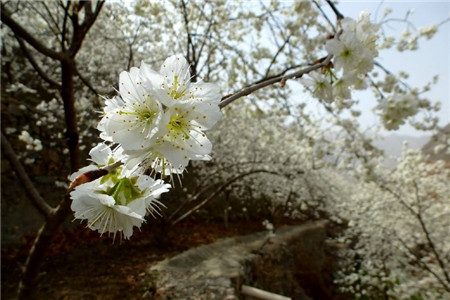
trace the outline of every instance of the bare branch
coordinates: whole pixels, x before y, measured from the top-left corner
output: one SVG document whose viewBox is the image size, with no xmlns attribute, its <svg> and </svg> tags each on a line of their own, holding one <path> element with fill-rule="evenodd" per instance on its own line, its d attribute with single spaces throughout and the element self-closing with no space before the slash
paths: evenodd
<svg viewBox="0 0 450 300">
<path fill-rule="evenodd" d="M 4 154 L 9 161 L 15 172 L 17 176 L 22 183 L 25 191 L 28 195 L 33 204 L 37 207 L 40 212 L 46 217 L 51 214 L 52 208 L 41 196 L 37 190 L 32 182 L 23 166 L 20 162 L 11 145 L 6 137 L 2 131 L 1 136 L 1 144 L 2 150 Z"/>
<path fill-rule="evenodd" d="M 85 17 L 81 25 L 78 22 L 78 16 L 75 12 L 70 16 L 72 20 L 73 30 L 74 30 L 72 39 L 70 45 L 69 50 L 70 57 L 75 57 L 81 47 L 83 41 L 86 35 L 96 20 L 105 1 L 98 1 L 94 12 L 93 13 L 90 1 L 86 6 L 87 1 L 79 2 L 79 7 L 85 7 Z"/>
<path fill-rule="evenodd" d="M 334 25 L 328 17 L 326 13 L 323 10 L 319 3 L 315 0 L 313 0 L 313 2 L 317 8 L 321 13 L 324 18 L 325 18 L 328 23 L 332 28 L 335 33 L 336 31 L 336 29 Z"/>
<path fill-rule="evenodd" d="M 79 72 L 77 67 L 75 63 L 75 72 L 76 74 L 80 79 L 83 83 L 84 84 L 96 95 L 100 95 L 100 94 L 92 85 L 84 76 L 82 76 L 80 72 Z"/>
<path fill-rule="evenodd" d="M 437 251 L 435 244 L 432 240 L 428 229 L 423 219 L 421 206 L 420 202 L 419 189 L 418 185 L 416 181 L 413 181 L 415 189 L 415 192 L 416 200 L 418 204 L 418 212 L 416 216 L 424 233 L 427 240 L 428 244 L 432 251 L 439 264 L 440 267 L 448 283 L 450 284 L 450 277 L 447 271 L 446 270 L 445 265 L 441 257 Z"/>
<path fill-rule="evenodd" d="M 18 23 L 12 19 L 10 11 L 3 5 L 1 7 L 1 19 L 2 23 L 6 24 L 16 35 L 22 38 L 39 52 L 47 56 L 57 60 L 61 60 L 64 59 L 64 55 L 61 53 L 52 50 L 46 47 L 46 46 L 36 39 Z"/>
<path fill-rule="evenodd" d="M 265 77 L 268 77 L 270 70 L 273 64 L 275 63 L 278 56 L 283 50 L 286 45 L 288 44 L 291 37 L 292 36 L 288 36 L 284 41 L 285 42 L 281 45 L 272 59 L 266 71 Z"/>
<path fill-rule="evenodd" d="M 197 62 L 195 45 L 192 40 L 191 34 L 189 28 L 189 22 L 187 10 L 184 0 L 181 0 L 181 5 L 184 22 L 187 35 L 187 58 L 188 62 L 190 65 L 191 81 L 194 82 L 196 81 L 197 73 Z"/>
<path fill-rule="evenodd" d="M 64 9 L 64 14 L 62 27 L 61 38 L 61 47 L 62 51 L 65 51 L 66 49 L 66 44 L 67 27 L 67 23 L 68 15 L 69 11 L 70 1 L 67 1 L 66 5 L 64 6 L 61 4 L 62 5 Z"/>
<path fill-rule="evenodd" d="M 331 0 L 326 0 L 326 1 L 329 5 L 335 14 L 337 18 L 338 21 L 344 18 L 344 17 L 339 11 Z"/>
<path fill-rule="evenodd" d="M 15 35 L 16 38 L 19 44 L 22 51 L 25 55 L 30 63 L 41 78 L 48 83 L 54 88 L 59 89 L 61 88 L 61 84 L 56 81 L 48 76 L 47 76 L 46 72 L 43 71 L 34 58 L 27 48 L 22 38 L 17 35 Z"/>
<path fill-rule="evenodd" d="M 239 91 L 235 93 L 230 96 L 223 97 L 221 103 L 220 101 L 219 107 L 222 108 L 226 106 L 232 102 L 244 96 L 246 96 L 258 90 L 275 83 L 285 81 L 292 78 L 298 78 L 305 74 L 317 69 L 327 66 L 331 60 L 332 56 L 333 55 L 329 55 L 321 62 L 310 66 L 288 75 L 284 75 L 269 79 L 256 84 L 250 86 Z"/>
<path fill-rule="evenodd" d="M 436 278 L 441 285 L 443 286 L 446 291 L 450 292 L 450 286 L 443 281 L 443 279 L 435 272 L 424 262 L 421 259 L 415 251 L 414 251 L 409 247 L 407 245 L 398 235 L 397 238 L 399 241 L 407 250 L 414 258 L 416 263 L 422 267 Z"/>
<path fill-rule="evenodd" d="M 54 209 L 51 212 L 46 218 L 45 222 L 40 229 L 35 240 L 25 263 L 25 269 L 23 273 L 22 278 L 19 284 L 18 299 L 21 300 L 25 300 L 32 299 L 32 296 L 34 289 L 39 268 L 43 260 L 42 258 L 50 245 L 55 233 L 60 226 L 71 212 L 70 206 L 72 202 L 70 198 L 70 190 L 68 190 L 58 206 Z"/>
<path fill-rule="evenodd" d="M 374 65 L 378 67 L 382 70 L 387 74 L 393 76 L 395 76 L 395 74 L 394 74 L 385 67 L 378 62 L 376 61 L 374 61 Z M 397 79 L 399 83 L 400 83 L 406 88 L 409 90 L 412 90 L 412 88 L 405 82 L 401 80 Z"/>
<path fill-rule="evenodd" d="M 242 178 L 252 174 L 259 173 L 267 173 L 276 175 L 280 174 L 275 172 L 261 169 L 257 169 L 259 170 L 253 170 L 243 173 L 242 173 L 231 178 L 221 185 L 211 194 L 198 204 L 174 221 L 170 222 L 172 226 L 184 219 L 213 199 L 215 197 L 221 193 L 225 188 L 234 182 Z"/>
</svg>

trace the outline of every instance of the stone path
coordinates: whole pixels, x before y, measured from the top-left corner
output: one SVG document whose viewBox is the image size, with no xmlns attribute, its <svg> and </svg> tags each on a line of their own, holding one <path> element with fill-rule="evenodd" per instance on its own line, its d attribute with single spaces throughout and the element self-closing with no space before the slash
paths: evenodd
<svg viewBox="0 0 450 300">
<path fill-rule="evenodd" d="M 188 300 L 239 299 L 243 298 L 239 292 L 242 284 L 253 286 L 282 295 L 288 292 L 293 299 L 313 299 L 305 291 L 312 290 L 313 298 L 327 296 L 321 275 L 321 270 L 324 266 L 324 252 L 327 221 L 317 221 L 302 225 L 286 227 L 276 230 L 274 235 L 267 232 L 263 232 L 240 237 L 228 238 L 209 245 L 205 245 L 191 249 L 169 259 L 163 261 L 152 267 L 150 271 L 153 288 L 144 294 L 144 298 L 157 300 L 179 299 Z M 306 287 L 301 286 L 301 276 L 314 282 Z"/>
</svg>

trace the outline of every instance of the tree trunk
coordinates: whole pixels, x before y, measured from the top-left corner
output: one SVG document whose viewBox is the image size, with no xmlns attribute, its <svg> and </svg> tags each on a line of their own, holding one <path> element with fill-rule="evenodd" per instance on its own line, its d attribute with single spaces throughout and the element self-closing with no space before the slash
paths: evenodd
<svg viewBox="0 0 450 300">
<path fill-rule="evenodd" d="M 58 207 L 54 209 L 40 229 L 28 256 L 26 261 L 25 268 L 22 279 L 19 284 L 18 295 L 18 300 L 24 300 L 33 299 L 33 295 L 36 285 L 38 272 L 43 260 L 46 251 L 59 227 L 71 212 L 70 208 L 71 200 L 68 191 Z"/>
<path fill-rule="evenodd" d="M 64 107 L 65 118 L 66 126 L 66 135 L 68 147 L 70 155 L 71 172 L 74 172 L 78 170 L 80 166 L 80 155 L 78 145 L 79 139 L 79 135 L 77 125 L 76 113 L 75 109 L 74 88 L 74 83 L 75 67 L 74 62 L 72 58 L 68 58 L 61 62 L 62 78 L 62 83 L 61 96 L 63 101 Z"/>
<path fill-rule="evenodd" d="M 36 285 L 36 279 L 38 271 L 42 263 L 44 255 L 50 244 L 55 234 L 61 225 L 70 213 L 71 200 L 69 195 L 70 191 L 68 190 L 65 196 L 58 206 L 47 217 L 44 224 L 39 231 L 26 261 L 23 276 L 18 288 L 18 299 L 31 299 Z M 66 128 L 66 134 L 68 147 L 70 155 L 70 163 L 71 173 L 79 169 L 80 161 L 80 157 L 78 145 L 79 134 L 78 133 L 75 107 L 74 90 L 74 80 L 75 70 L 73 58 L 68 57 L 61 61 L 62 81 L 61 95 L 64 105 Z"/>
</svg>

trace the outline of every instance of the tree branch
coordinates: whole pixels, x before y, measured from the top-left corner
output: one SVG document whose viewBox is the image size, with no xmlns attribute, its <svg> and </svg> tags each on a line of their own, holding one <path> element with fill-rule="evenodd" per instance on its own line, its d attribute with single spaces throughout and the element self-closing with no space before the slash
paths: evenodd
<svg viewBox="0 0 450 300">
<path fill-rule="evenodd" d="M 65 51 L 66 49 L 66 43 L 67 25 L 67 21 L 69 12 L 70 2 L 68 0 L 65 6 L 61 3 L 61 5 L 64 9 L 64 14 L 62 27 L 61 38 L 61 47 L 62 51 Z"/>
<path fill-rule="evenodd" d="M 40 67 L 32 55 L 28 50 L 22 38 L 17 35 L 15 35 L 16 38 L 22 51 L 25 55 L 30 63 L 41 78 L 48 83 L 54 88 L 59 89 L 61 88 L 61 84 L 56 81 L 48 76 L 47 75 Z"/>
<path fill-rule="evenodd" d="M 431 269 L 426 263 L 421 260 L 417 253 L 416 253 L 409 247 L 407 245 L 401 238 L 397 236 L 397 238 L 399 241 L 407 250 L 414 258 L 416 263 L 421 266 L 427 271 L 435 277 L 438 281 L 444 288 L 446 291 L 450 292 L 450 286 L 447 285 L 438 274 Z"/>
<path fill-rule="evenodd" d="M 413 183 L 415 188 L 415 192 L 416 200 L 418 204 L 418 212 L 416 215 L 417 218 L 424 233 L 429 246 L 438 262 L 439 265 L 448 283 L 450 284 L 450 277 L 448 273 L 445 268 L 445 265 L 439 254 L 437 250 L 434 242 L 432 241 L 431 236 L 422 216 L 422 212 L 419 193 L 419 188 L 417 183 L 414 179 Z"/>
<path fill-rule="evenodd" d="M 6 137 L 2 131 L 1 136 L 1 145 L 3 153 L 6 157 L 12 166 L 14 171 L 21 182 L 23 186 L 25 191 L 29 197 L 32 202 L 40 212 L 46 217 L 52 212 L 52 208 L 41 196 L 37 190 L 32 182 L 23 166 L 18 159 L 11 145 Z"/>
<path fill-rule="evenodd" d="M 190 65 L 191 81 L 194 82 L 196 81 L 197 73 L 197 62 L 195 45 L 192 40 L 191 34 L 189 28 L 189 22 L 187 9 L 184 0 L 181 0 L 181 5 L 184 22 L 187 35 L 187 57 L 186 57 Z"/>
<path fill-rule="evenodd" d="M 239 91 L 235 93 L 230 96 L 223 97 L 221 103 L 220 101 L 219 107 L 222 108 L 226 106 L 232 102 L 242 97 L 250 94 L 258 90 L 275 83 L 285 81 L 292 78 L 298 78 L 305 74 L 317 69 L 327 66 L 331 60 L 332 56 L 333 55 L 329 55 L 321 62 L 310 66 L 288 75 L 284 75 L 272 78 L 250 86 Z"/>
<path fill-rule="evenodd" d="M 33 299 L 32 296 L 35 288 L 36 278 L 45 253 L 50 245 L 54 237 L 56 231 L 71 212 L 70 206 L 72 202 L 70 198 L 71 189 L 68 189 L 65 195 L 56 208 L 51 210 L 50 214 L 46 218 L 45 222 L 40 229 L 35 240 L 25 263 L 25 269 L 21 280 L 19 284 L 18 295 L 18 300 L 26 300 Z"/>
<path fill-rule="evenodd" d="M 3 5 L 1 5 L 1 19 L 2 23 L 6 24 L 16 35 L 22 38 L 39 52 L 47 56 L 57 60 L 61 60 L 64 58 L 63 54 L 52 50 L 46 47 L 23 28 L 20 24 L 13 20 L 11 16 L 11 12 Z"/>
<path fill-rule="evenodd" d="M 88 1 L 79 2 L 79 7 L 85 7 L 85 18 L 82 23 L 83 24 L 78 24 L 78 17 L 76 13 L 72 14 L 71 19 L 72 19 L 73 29 L 74 30 L 72 40 L 69 49 L 69 53 L 70 57 L 74 58 L 80 49 L 85 37 L 89 30 L 92 26 L 97 18 L 103 5 L 105 1 L 102 0 L 97 2 L 96 8 L 94 12 L 92 12 L 91 2 Z M 87 2 L 89 3 L 86 5 Z"/>
<path fill-rule="evenodd" d="M 339 11 L 331 0 L 326 0 L 326 1 L 329 5 L 335 14 L 337 18 L 338 21 L 344 18 L 344 17 Z"/>
<path fill-rule="evenodd" d="M 80 79 L 89 89 L 90 90 L 96 95 L 100 95 L 100 94 L 92 85 L 84 76 L 82 76 L 80 72 L 79 72 L 77 67 L 75 63 L 75 72 L 76 74 Z"/>
<path fill-rule="evenodd" d="M 328 17 L 326 13 L 323 10 L 319 3 L 315 0 L 313 0 L 313 2 L 318 10 L 320 11 L 322 15 L 326 20 L 328 23 L 332 28 L 335 33 L 336 31 L 336 29 L 334 25 Z"/>
<path fill-rule="evenodd" d="M 223 191 L 226 187 L 239 179 L 240 179 L 246 176 L 257 173 L 267 173 L 277 175 L 279 175 L 279 173 L 274 172 L 261 169 L 257 169 L 259 170 L 253 170 L 243 173 L 242 173 L 231 178 L 217 188 L 213 193 L 198 204 L 184 214 L 174 221 L 173 221 L 169 224 L 172 226 L 176 224 L 190 215 L 204 205 L 215 197 Z"/>
<path fill-rule="evenodd" d="M 276 53 L 272 59 L 266 71 L 265 77 L 267 77 L 269 74 L 271 68 L 274 63 L 275 63 L 278 56 L 283 50 L 286 45 L 288 44 L 291 37 L 292 36 L 288 36 L 284 41 L 282 45 L 281 45 Z"/>
</svg>

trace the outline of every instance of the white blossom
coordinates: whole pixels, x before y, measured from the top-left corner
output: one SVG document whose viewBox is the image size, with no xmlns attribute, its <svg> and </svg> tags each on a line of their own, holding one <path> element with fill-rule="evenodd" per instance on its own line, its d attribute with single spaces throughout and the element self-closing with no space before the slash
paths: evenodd
<svg viewBox="0 0 450 300">
<path fill-rule="evenodd" d="M 100 184 L 100 179 L 80 185 L 71 193 L 72 201 L 71 208 L 74 212 L 75 219 L 87 220 L 89 229 L 97 230 L 102 234 L 106 232 L 114 233 L 114 237 L 117 232 L 121 233 L 126 240 L 133 235 L 133 227 L 140 227 L 144 220 L 143 216 L 139 215 L 130 208 L 123 205 L 117 204 L 115 199 L 111 196 L 105 193 Z"/>
</svg>

